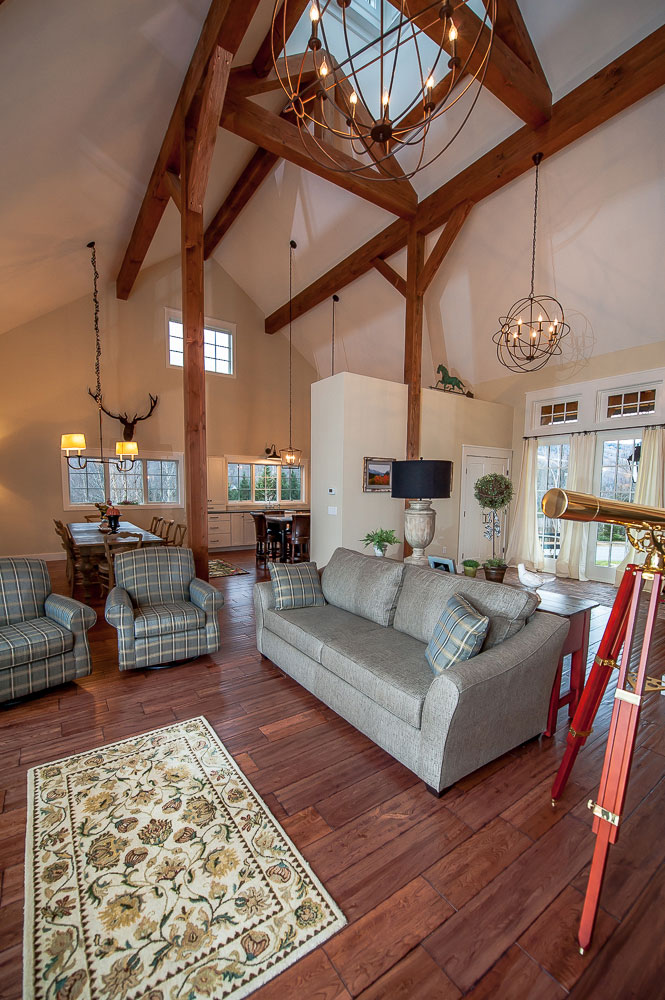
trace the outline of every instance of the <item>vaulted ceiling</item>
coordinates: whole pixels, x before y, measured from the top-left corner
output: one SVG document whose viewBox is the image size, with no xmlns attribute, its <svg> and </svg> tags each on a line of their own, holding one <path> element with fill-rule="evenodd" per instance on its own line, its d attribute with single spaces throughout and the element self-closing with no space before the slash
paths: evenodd
<svg viewBox="0 0 665 1000">
<path fill-rule="evenodd" d="M 0 105 L 4 155 L 0 159 L 0 269 L 1 333 L 87 293 L 89 276 L 85 243 L 96 238 L 103 276 L 117 275 L 144 192 L 209 5 L 209 0 L 69 0 L 5 0 L 0 5 L 0 64 L 4 68 Z M 574 350 L 588 350 L 590 324 L 592 351 L 616 349 L 605 312 L 595 313 L 566 247 L 576 240 L 585 261 L 597 251 L 597 268 L 603 271 L 602 247 L 622 225 L 628 234 L 636 205 L 625 203 L 625 163 L 631 163 L 633 193 L 642 219 L 663 208 L 663 90 L 621 116 L 630 131 L 625 145 L 601 130 L 585 139 L 584 154 L 572 146 L 570 156 L 543 177 L 543 278 L 553 282 L 552 263 L 555 258 L 559 297 L 567 296 L 585 329 Z M 396 218 L 386 211 L 290 163 L 279 160 L 213 253 L 217 260 L 267 315 L 284 304 L 288 285 L 288 239 L 297 240 L 295 291 L 301 290 Z M 476 381 L 497 376 L 496 363 L 478 347 L 480 332 L 491 335 L 491 300 L 496 300 L 495 314 L 514 299 L 528 277 L 532 178 L 524 176 L 474 209 L 441 273 L 434 280 L 425 302 L 427 332 L 424 365 L 445 359 Z M 520 8 L 555 101 L 660 26 L 664 20 L 662 1 L 521 0 Z M 375 270 L 343 290 L 338 314 L 342 367 L 380 377 L 401 379 L 405 301 Z M 524 122 L 485 89 L 468 124 L 446 155 L 413 179 L 420 200 L 522 126 Z M 252 157 L 256 147 L 223 128 L 218 135 L 205 204 L 207 225 Z M 327 300 L 294 324 L 296 345 L 327 375 L 331 307 Z M 649 288 L 662 269 L 662 220 L 648 249 L 638 241 L 626 263 L 628 282 Z M 179 215 L 172 202 L 165 212 L 143 266 L 168 258 L 179 251 Z M 270 25 L 273 1 L 262 0 L 234 61 L 234 67 L 251 62 Z M 599 185 L 619 195 L 609 217 L 591 208 Z M 648 315 L 634 335 L 662 339 L 662 332 Z M 626 309 L 611 287 L 601 310 Z M 390 263 L 403 272 L 402 254 Z M 275 108 L 274 97 L 260 100 L 264 106 Z"/>
</svg>

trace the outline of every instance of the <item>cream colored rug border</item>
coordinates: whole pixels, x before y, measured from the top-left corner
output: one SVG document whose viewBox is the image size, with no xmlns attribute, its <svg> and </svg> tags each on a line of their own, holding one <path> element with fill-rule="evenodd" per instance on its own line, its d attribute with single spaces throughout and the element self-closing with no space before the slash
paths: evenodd
<svg viewBox="0 0 665 1000">
<path fill-rule="evenodd" d="M 27 774 L 28 796 L 26 831 L 24 890 L 23 1000 L 31 1000 L 34 996 L 34 898 L 32 890 L 34 878 L 34 773 L 44 766 L 55 765 L 79 757 L 96 754 L 112 747 L 130 743 L 137 739 L 185 725 L 191 722 L 200 722 L 207 728 L 213 740 L 221 746 L 235 770 L 251 790 L 257 801 L 271 818 L 280 831 L 281 835 L 294 853 L 314 884 L 326 899 L 338 922 L 323 930 L 317 936 L 302 944 L 297 951 L 286 958 L 277 966 L 263 972 L 255 980 L 240 987 L 231 995 L 230 1000 L 238 1000 L 249 995 L 286 970 L 337 933 L 347 924 L 347 919 L 260 795 L 254 788 L 250 780 L 242 771 L 205 716 L 197 716 L 131 736 L 125 739 L 51 761 L 46 761 L 29 769 Z"/>
</svg>

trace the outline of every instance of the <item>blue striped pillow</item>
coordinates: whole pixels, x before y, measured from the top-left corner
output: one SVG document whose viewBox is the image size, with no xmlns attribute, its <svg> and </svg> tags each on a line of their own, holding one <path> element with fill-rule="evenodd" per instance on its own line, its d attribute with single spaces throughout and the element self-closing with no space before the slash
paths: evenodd
<svg viewBox="0 0 665 1000">
<path fill-rule="evenodd" d="M 270 562 L 269 568 L 277 610 L 292 609 L 313 606 L 324 606 L 326 602 L 322 590 L 321 584 L 315 562 L 310 562 L 291 564 Z"/>
<path fill-rule="evenodd" d="M 489 618 L 479 614 L 467 600 L 460 595 L 453 595 L 449 599 L 435 627 L 434 632 L 425 653 L 428 663 L 434 674 L 439 674 L 455 664 L 469 659 L 479 652 L 489 628 Z"/>
</svg>

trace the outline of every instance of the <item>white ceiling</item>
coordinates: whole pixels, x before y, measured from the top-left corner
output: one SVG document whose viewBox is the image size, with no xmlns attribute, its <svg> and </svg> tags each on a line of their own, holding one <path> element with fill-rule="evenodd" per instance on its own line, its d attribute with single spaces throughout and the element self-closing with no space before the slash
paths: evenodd
<svg viewBox="0 0 665 1000">
<path fill-rule="evenodd" d="M 88 293 L 89 287 L 88 240 L 97 240 L 100 269 L 105 278 L 116 275 L 157 153 L 210 0 L 7 0 L 0 4 L 0 62 L 3 72 L 0 113 L 3 150 L 0 159 L 0 333 Z M 217 260 L 267 314 L 285 301 L 288 288 L 288 239 L 298 241 L 294 287 L 296 292 L 393 220 L 389 214 L 289 164 L 280 164 L 258 191 L 215 253 Z M 657 27 L 664 20 L 662 0 L 557 0 L 521 0 L 521 9 L 556 99 Z M 428 293 L 426 316 L 436 364 L 443 353 L 476 379 L 494 376 L 482 359 L 468 356 L 469 310 L 478 293 L 468 275 L 477 247 L 496 257 L 497 233 L 507 220 L 497 201 L 505 197 L 515 235 L 498 243 L 499 257 L 510 271 L 514 264 L 512 251 L 528 256 L 531 179 L 522 179 L 473 212 L 450 259 Z M 400 379 L 404 305 L 399 295 L 376 273 L 343 290 L 340 306 L 340 365 L 363 373 Z M 465 129 L 448 154 L 413 180 L 420 196 L 425 195 L 523 124 L 486 91 Z M 222 130 L 218 137 L 205 209 L 209 220 L 253 153 L 252 146 Z M 324 304 L 294 325 L 297 346 L 327 375 L 329 368 L 330 306 Z M 615 216 L 582 225 L 572 211 L 556 232 L 560 250 L 583 232 L 587 256 L 595 238 L 606 238 Z M 155 263 L 179 252 L 179 219 L 172 204 L 165 214 L 145 264 Z M 637 129 L 662 167 L 658 96 L 639 105 Z M 236 65 L 250 60 L 269 25 L 273 0 L 264 0 L 236 59 Z M 575 286 L 575 256 L 568 261 L 573 273 L 556 272 L 561 297 L 565 288 L 581 313 L 589 306 Z M 549 172 L 553 202 L 568 195 L 562 185 L 576 180 L 568 165 L 557 174 L 554 161 Z M 584 218 L 585 195 L 593 198 L 594 184 L 579 187 L 574 206 Z M 641 179 L 642 208 L 647 213 L 655 177 Z M 512 296 L 509 284 L 497 273 L 496 291 Z M 596 166 L 603 163 L 603 143 L 589 155 Z M 633 270 L 649 264 L 639 252 Z M 627 208 L 619 206 L 619 216 L 628 224 Z"/>
</svg>

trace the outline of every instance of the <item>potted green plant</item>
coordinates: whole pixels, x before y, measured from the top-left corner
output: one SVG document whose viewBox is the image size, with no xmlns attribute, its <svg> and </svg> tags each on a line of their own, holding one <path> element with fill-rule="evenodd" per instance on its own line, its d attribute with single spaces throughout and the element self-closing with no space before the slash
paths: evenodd
<svg viewBox="0 0 665 1000">
<path fill-rule="evenodd" d="M 366 548 L 372 544 L 376 557 L 384 557 L 388 546 L 400 544 L 400 539 L 397 538 L 393 529 L 386 529 L 381 528 L 368 532 L 362 540 Z"/>
<path fill-rule="evenodd" d="M 480 564 L 477 560 L 473 559 L 467 559 L 462 562 L 464 569 L 464 574 L 470 577 L 475 577 Z"/>
<path fill-rule="evenodd" d="M 509 478 L 499 473 L 489 473 L 479 478 L 474 485 L 474 495 L 483 510 L 492 511 L 486 523 L 484 536 L 492 541 L 492 558 L 485 561 L 484 566 L 486 579 L 496 582 L 503 582 L 507 567 L 503 559 L 496 556 L 496 540 L 501 534 L 501 523 L 498 512 L 506 508 L 510 503 L 513 497 L 513 484 Z"/>
</svg>

